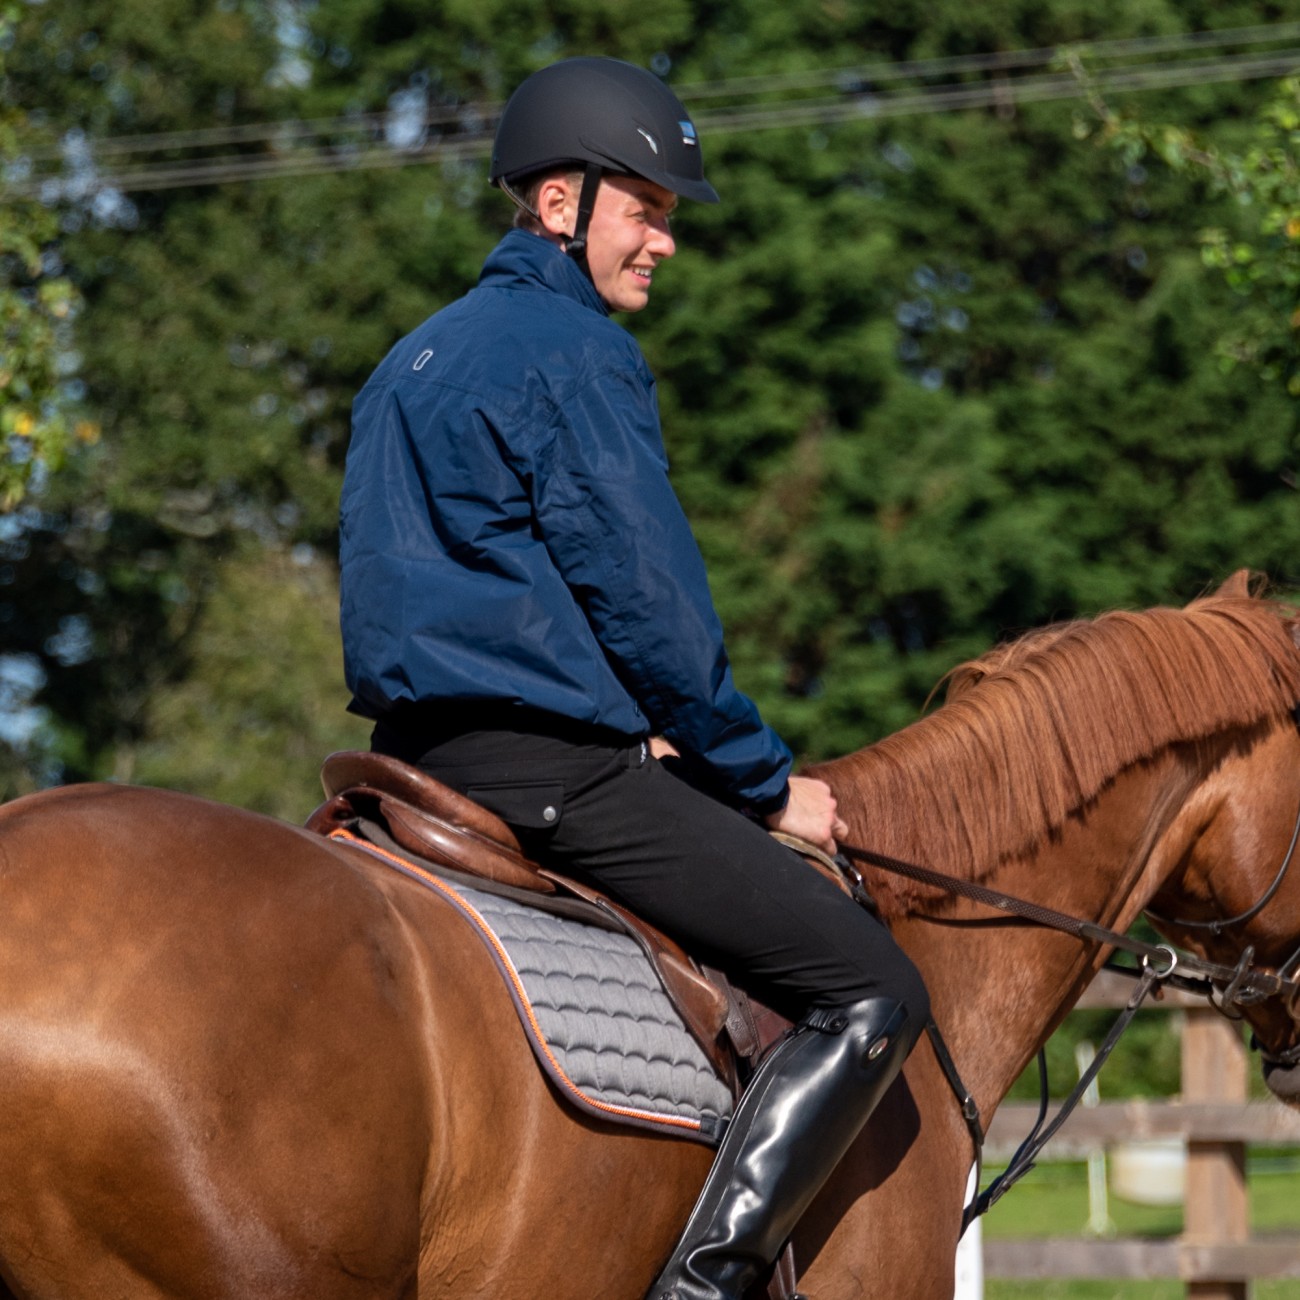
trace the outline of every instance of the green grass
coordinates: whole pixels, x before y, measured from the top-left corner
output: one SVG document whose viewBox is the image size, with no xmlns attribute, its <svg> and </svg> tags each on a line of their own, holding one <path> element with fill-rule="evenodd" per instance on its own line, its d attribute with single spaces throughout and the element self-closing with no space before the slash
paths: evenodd
<svg viewBox="0 0 1300 1300">
<path fill-rule="evenodd" d="M 984 1300 L 1186 1300 L 1185 1284 L 1175 1281 L 1146 1282 L 1130 1281 L 1016 1281 L 989 1279 L 985 1281 Z M 1300 1296 L 1300 1280 L 1262 1281 L 1254 1284 L 1251 1293 L 1254 1300 L 1298 1300 Z"/>
<path fill-rule="evenodd" d="M 988 1238 L 1083 1236 L 1089 1215 L 1085 1164 L 1055 1161 L 1036 1168 L 985 1216 L 983 1231 Z M 984 1300 L 1185 1300 L 1185 1286 L 1177 1281 L 1020 1281 L 986 1278 Z M 1252 1231 L 1262 1235 L 1274 1230 L 1300 1234 L 1300 1162 L 1278 1159 L 1282 1153 L 1268 1150 L 1249 1162 Z M 1108 1208 L 1118 1236 L 1176 1236 L 1182 1229 L 1182 1207 L 1152 1207 L 1133 1204 L 1110 1196 Z M 1300 1300 L 1300 1280 L 1257 1281 L 1252 1287 L 1252 1300 Z"/>
</svg>

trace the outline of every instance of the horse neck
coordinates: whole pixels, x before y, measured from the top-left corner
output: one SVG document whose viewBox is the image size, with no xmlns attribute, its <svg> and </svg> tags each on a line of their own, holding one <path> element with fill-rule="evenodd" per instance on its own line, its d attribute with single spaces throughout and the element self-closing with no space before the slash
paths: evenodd
<svg viewBox="0 0 1300 1300">
<path fill-rule="evenodd" d="M 1002 919 L 981 905 L 945 898 L 921 900 L 891 924 L 895 934 L 928 980 L 935 1018 L 983 1112 L 990 1113 L 1085 988 L 1102 962 L 1098 947 L 1051 930 Z M 1231 743 L 1225 741 L 1179 746 L 1122 772 L 1099 796 L 1031 851 L 1005 860 L 983 875 L 987 884 L 1019 897 L 1123 932 L 1178 865 L 1195 830 L 1194 797 Z M 924 861 L 924 845 L 899 855 Z"/>
</svg>

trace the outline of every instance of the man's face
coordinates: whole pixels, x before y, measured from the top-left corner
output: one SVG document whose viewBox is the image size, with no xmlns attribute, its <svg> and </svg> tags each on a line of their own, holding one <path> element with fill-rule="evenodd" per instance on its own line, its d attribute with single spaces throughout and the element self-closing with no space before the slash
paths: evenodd
<svg viewBox="0 0 1300 1300">
<path fill-rule="evenodd" d="M 587 260 L 594 286 L 611 311 L 637 312 L 647 305 L 653 271 L 658 262 L 674 254 L 675 244 L 669 229 L 669 220 L 678 199 L 666 188 L 636 177 L 602 177 L 588 229 Z M 572 201 L 576 215 L 577 194 Z"/>
<path fill-rule="evenodd" d="M 674 254 L 675 244 L 669 229 L 669 220 L 678 200 L 672 192 L 650 181 L 632 177 L 604 177 L 598 192 L 588 231 L 587 260 L 594 286 L 611 311 L 638 311 L 647 305 L 653 271 L 658 262 Z"/>
</svg>

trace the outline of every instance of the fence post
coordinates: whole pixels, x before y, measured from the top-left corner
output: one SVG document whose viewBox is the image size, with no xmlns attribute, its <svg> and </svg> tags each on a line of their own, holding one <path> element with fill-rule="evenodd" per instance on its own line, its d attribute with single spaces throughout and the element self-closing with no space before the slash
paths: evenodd
<svg viewBox="0 0 1300 1300">
<path fill-rule="evenodd" d="M 1203 1141 L 1189 1140 L 1185 1205 L 1184 1238 L 1189 1245 L 1208 1245 L 1247 1241 L 1249 1234 L 1248 1196 L 1245 1172 L 1246 1145 L 1239 1141 Z M 1182 1042 L 1182 1095 L 1185 1103 L 1243 1103 L 1247 1096 L 1247 1061 L 1239 1027 L 1209 1007 L 1188 1008 Z M 1248 1281 L 1230 1279 L 1189 1282 L 1186 1295 L 1191 1300 L 1248 1300 Z"/>
</svg>

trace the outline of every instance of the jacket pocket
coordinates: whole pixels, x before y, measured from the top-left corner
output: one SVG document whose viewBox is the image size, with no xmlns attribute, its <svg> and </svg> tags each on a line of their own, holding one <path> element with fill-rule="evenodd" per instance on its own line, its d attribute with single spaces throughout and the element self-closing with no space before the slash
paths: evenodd
<svg viewBox="0 0 1300 1300">
<path fill-rule="evenodd" d="M 538 782 L 489 783 L 466 787 L 465 793 L 471 799 L 487 808 L 511 826 L 532 830 L 547 830 L 557 827 L 562 817 L 564 800 L 564 785 L 560 781 Z"/>
</svg>

